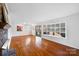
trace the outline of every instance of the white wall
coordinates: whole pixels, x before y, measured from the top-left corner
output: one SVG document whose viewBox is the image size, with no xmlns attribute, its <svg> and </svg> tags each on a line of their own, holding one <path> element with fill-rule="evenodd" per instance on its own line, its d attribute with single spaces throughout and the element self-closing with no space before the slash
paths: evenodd
<svg viewBox="0 0 79 59">
<path fill-rule="evenodd" d="M 30 24 L 26 22 L 22 21 L 22 19 L 20 19 L 19 15 L 17 19 L 17 15 L 16 15 L 12 13 L 13 14 L 9 13 L 10 15 L 11 20 L 10 18 L 11 22 L 10 20 L 11 28 L 11 34 L 12 36 L 16 36 L 27 35 L 32 34 L 32 30 L 33 28 L 32 24 Z M 19 24 L 23 24 L 24 26 L 23 31 L 17 31 L 17 25 Z"/>
<path fill-rule="evenodd" d="M 67 39 L 56 38 L 54 37 L 42 36 L 45 38 L 47 38 L 53 41 L 66 45 L 76 48 L 78 48 L 79 50 L 79 13 L 75 13 L 75 14 L 64 17 L 55 19 L 52 20 L 52 19 L 49 21 L 43 22 L 39 24 L 47 24 L 51 23 L 55 23 L 59 22 L 57 23 L 62 22 L 66 22 L 67 28 Z"/>
</svg>

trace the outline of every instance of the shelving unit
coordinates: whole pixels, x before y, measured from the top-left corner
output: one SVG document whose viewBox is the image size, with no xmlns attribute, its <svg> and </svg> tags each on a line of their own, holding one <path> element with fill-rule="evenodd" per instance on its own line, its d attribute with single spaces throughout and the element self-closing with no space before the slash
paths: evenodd
<svg viewBox="0 0 79 59">
<path fill-rule="evenodd" d="M 36 25 L 35 28 L 36 34 L 35 32 L 36 36 L 42 37 L 41 36 L 41 25 Z"/>
<path fill-rule="evenodd" d="M 38 36 L 45 35 L 57 37 L 66 38 L 66 31 L 67 33 L 66 28 L 66 23 L 64 22 L 62 23 L 55 23 L 49 24 L 37 25 L 35 27 L 36 35 Z"/>
<path fill-rule="evenodd" d="M 46 34 L 56 36 L 61 37 L 65 37 L 65 23 L 56 23 L 58 24 L 53 24 L 43 25 L 43 34 Z"/>
</svg>

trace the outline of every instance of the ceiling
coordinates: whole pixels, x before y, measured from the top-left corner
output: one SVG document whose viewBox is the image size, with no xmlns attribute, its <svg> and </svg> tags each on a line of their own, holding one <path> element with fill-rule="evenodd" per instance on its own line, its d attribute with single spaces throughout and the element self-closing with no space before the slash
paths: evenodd
<svg viewBox="0 0 79 59">
<path fill-rule="evenodd" d="M 51 19 L 54 19 L 66 16 L 76 13 L 78 13 L 79 11 L 79 4 L 77 3 L 69 3 L 71 4 L 67 3 L 7 3 L 7 4 L 9 11 L 9 15 L 10 13 L 12 20 L 13 18 L 13 21 L 17 19 L 17 22 L 21 22 L 32 23 L 36 23 L 44 21 L 47 21 Z"/>
</svg>

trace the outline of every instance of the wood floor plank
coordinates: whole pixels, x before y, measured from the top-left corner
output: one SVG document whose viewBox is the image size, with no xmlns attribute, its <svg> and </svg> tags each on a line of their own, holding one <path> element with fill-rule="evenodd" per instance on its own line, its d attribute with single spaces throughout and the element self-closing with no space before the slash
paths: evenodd
<svg viewBox="0 0 79 59">
<path fill-rule="evenodd" d="M 71 47 L 65 46 L 61 44 L 54 42 L 44 39 L 39 39 L 38 37 L 38 40 L 35 36 L 31 35 L 25 35 L 27 36 L 22 36 L 12 37 L 10 48 L 15 48 L 16 50 L 16 55 L 19 56 L 79 56 L 79 50 Z"/>
</svg>

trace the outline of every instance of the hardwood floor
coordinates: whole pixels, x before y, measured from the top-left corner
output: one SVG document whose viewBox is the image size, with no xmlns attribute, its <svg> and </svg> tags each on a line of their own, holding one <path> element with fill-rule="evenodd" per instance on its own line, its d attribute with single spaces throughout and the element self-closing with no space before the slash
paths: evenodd
<svg viewBox="0 0 79 59">
<path fill-rule="evenodd" d="M 50 41 L 45 39 L 40 39 L 39 37 L 31 36 L 33 35 L 29 35 L 27 36 L 23 36 L 13 37 L 11 43 L 10 48 L 15 48 L 16 50 L 16 55 L 19 56 L 79 56 L 79 50 L 77 49 L 62 45 L 58 43 Z"/>
</svg>

